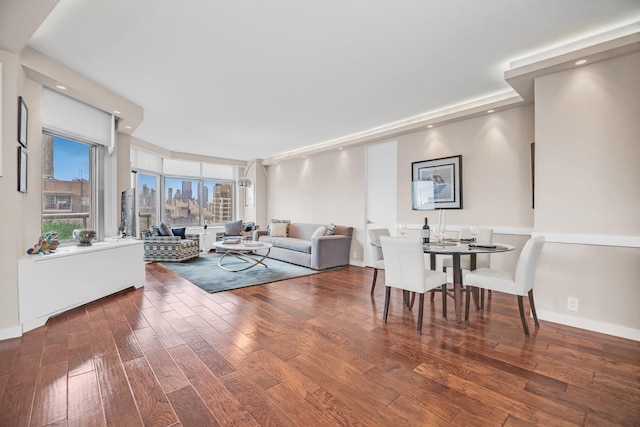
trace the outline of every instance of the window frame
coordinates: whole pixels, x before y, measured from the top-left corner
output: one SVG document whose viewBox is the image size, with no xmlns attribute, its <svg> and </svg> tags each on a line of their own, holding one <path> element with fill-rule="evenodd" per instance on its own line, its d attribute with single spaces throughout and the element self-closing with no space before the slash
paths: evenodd
<svg viewBox="0 0 640 427">
<path fill-rule="evenodd" d="M 104 185 L 104 178 L 101 173 L 102 169 L 99 165 L 104 163 L 105 153 L 106 150 L 104 146 L 75 135 L 66 134 L 65 132 L 43 128 L 41 134 L 42 140 L 46 137 L 51 137 L 53 145 L 56 137 L 87 146 L 89 150 L 89 175 L 88 180 L 90 184 L 90 208 L 88 214 L 91 222 L 89 227 L 84 221 L 85 227 L 96 231 L 96 236 L 97 240 L 102 240 L 104 232 L 104 219 L 100 208 L 104 205 L 104 200 L 100 200 L 101 189 Z M 44 230 L 45 201 L 46 196 L 44 183 L 42 184 L 40 199 L 40 221 L 42 234 L 45 234 L 49 230 Z M 70 244 L 75 242 L 72 238 L 70 239 L 59 239 L 60 244 Z M 79 202 L 81 207 L 85 205 L 84 200 L 87 196 L 81 195 Z M 70 211 L 65 213 L 73 214 L 73 203 L 72 201 Z M 45 182 L 44 170 L 43 170 L 40 179 Z M 49 194 L 54 194 L 59 195 L 64 192 L 57 191 Z M 55 154 L 52 146 L 52 156 L 56 155 Z"/>
</svg>

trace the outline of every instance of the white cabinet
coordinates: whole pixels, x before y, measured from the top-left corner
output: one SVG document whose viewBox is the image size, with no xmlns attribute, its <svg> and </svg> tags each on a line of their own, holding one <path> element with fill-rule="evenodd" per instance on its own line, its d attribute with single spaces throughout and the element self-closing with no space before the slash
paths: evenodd
<svg viewBox="0 0 640 427">
<path fill-rule="evenodd" d="M 95 243 L 91 246 L 85 247 L 71 246 L 58 248 L 54 253 L 46 255 L 25 255 L 18 261 L 19 315 L 23 332 L 45 325 L 47 319 L 51 316 L 133 286 L 139 289 L 144 283 L 143 241 L 131 239 L 121 239 Z"/>
</svg>

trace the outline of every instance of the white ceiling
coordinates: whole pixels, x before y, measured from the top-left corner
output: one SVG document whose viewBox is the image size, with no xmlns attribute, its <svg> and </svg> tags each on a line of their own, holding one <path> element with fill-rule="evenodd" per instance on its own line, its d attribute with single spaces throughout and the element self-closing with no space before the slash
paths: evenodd
<svg viewBox="0 0 640 427">
<path fill-rule="evenodd" d="M 278 0 L 193 0 L 182 2 L 171 0 L 61 0 L 30 40 L 28 45 L 144 108 L 144 120 L 133 136 L 172 151 L 243 160 L 272 157 L 295 149 L 321 143 L 448 106 L 510 90 L 503 76 L 510 62 L 570 42 L 640 20 L 640 1 L 636 0 L 395 0 L 334 0 L 312 1 Z"/>
</svg>

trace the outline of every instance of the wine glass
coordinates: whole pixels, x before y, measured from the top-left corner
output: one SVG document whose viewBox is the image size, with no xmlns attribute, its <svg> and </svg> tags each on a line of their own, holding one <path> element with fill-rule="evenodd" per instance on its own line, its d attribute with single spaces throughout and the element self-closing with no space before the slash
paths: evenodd
<svg viewBox="0 0 640 427">
<path fill-rule="evenodd" d="M 477 237 L 479 234 L 479 227 L 477 224 L 472 226 L 471 232 L 473 239 L 474 242 L 477 242 Z"/>
<path fill-rule="evenodd" d="M 406 234 L 407 230 L 406 224 L 402 223 L 398 225 L 398 231 L 403 237 Z"/>
</svg>

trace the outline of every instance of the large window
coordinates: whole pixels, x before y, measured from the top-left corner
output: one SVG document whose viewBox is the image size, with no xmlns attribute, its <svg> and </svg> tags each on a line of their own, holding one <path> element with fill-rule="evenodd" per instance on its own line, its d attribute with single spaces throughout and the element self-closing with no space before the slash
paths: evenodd
<svg viewBox="0 0 640 427">
<path fill-rule="evenodd" d="M 144 173 L 137 173 L 138 215 L 141 229 L 147 229 L 151 226 L 159 223 L 158 208 L 158 198 L 159 194 L 158 189 L 158 176 Z"/>
<path fill-rule="evenodd" d="M 212 224 L 228 222 L 233 220 L 234 206 L 234 183 L 206 180 L 203 183 L 203 194 L 204 198 L 203 209 L 203 217 L 205 224 Z"/>
<path fill-rule="evenodd" d="M 169 223 L 174 226 L 193 226 L 200 225 L 200 215 L 199 180 L 183 178 L 172 178 L 166 177 L 164 181 L 164 188 L 163 221 Z"/>
<path fill-rule="evenodd" d="M 50 134 L 43 133 L 42 178 L 42 236 L 51 231 L 57 232 L 60 241 L 71 240 L 73 229 L 95 229 L 95 224 L 93 208 L 95 204 L 94 199 L 94 169 L 96 148 L 92 145 Z"/>
<path fill-rule="evenodd" d="M 157 154 L 132 146 L 131 150 L 132 178 L 132 187 L 136 188 L 137 202 L 136 207 L 141 230 L 164 221 L 173 226 L 199 226 L 220 224 L 234 220 L 238 213 L 236 183 L 238 167 L 231 165 L 165 158 Z"/>
</svg>

